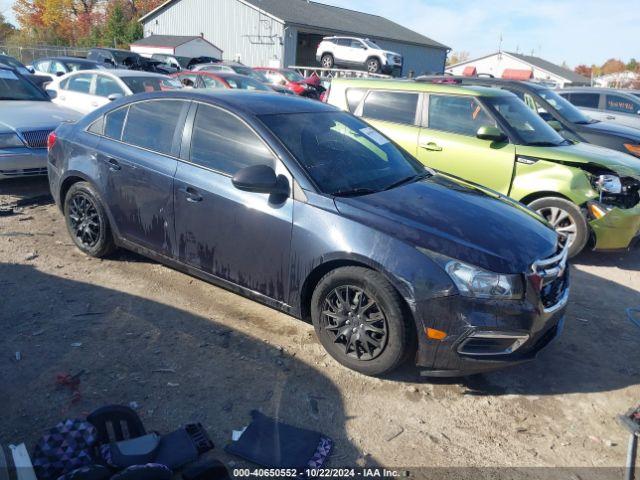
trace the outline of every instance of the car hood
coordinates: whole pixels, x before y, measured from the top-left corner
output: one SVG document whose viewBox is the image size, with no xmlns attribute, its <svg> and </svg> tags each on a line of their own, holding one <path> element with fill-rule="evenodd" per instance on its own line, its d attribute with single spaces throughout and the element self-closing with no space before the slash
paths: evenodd
<svg viewBox="0 0 640 480">
<path fill-rule="evenodd" d="M 601 133 L 612 134 L 624 137 L 637 143 L 640 143 L 640 129 L 635 128 L 611 122 L 601 121 L 595 121 L 597 122 L 586 124 L 580 124 L 580 126 L 595 133 Z"/>
<path fill-rule="evenodd" d="M 630 176 L 640 179 L 640 159 L 625 153 L 591 144 L 583 143 L 578 143 L 553 147 L 517 146 L 517 153 L 519 154 L 554 162 L 578 166 L 588 166 L 603 167 L 623 176 Z"/>
<path fill-rule="evenodd" d="M 384 54 L 396 56 L 401 57 L 403 56 L 399 53 L 391 51 L 384 50 L 380 50 L 380 52 Z"/>
<path fill-rule="evenodd" d="M 335 199 L 336 207 L 341 214 L 383 232 L 407 243 L 499 273 L 526 273 L 534 261 L 551 256 L 557 249 L 557 235 L 542 218 L 524 206 L 485 188 L 443 175 L 437 174 L 423 180 L 390 190 L 362 196 Z"/>
<path fill-rule="evenodd" d="M 0 130 L 15 130 L 19 131 L 55 128 L 62 122 L 71 122 L 76 121 L 82 117 L 82 114 L 58 105 L 48 101 L 0 101 Z"/>
</svg>

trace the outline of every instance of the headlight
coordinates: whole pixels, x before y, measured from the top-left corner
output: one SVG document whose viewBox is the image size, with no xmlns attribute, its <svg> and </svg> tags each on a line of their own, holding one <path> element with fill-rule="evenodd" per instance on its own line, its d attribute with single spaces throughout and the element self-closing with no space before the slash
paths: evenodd
<svg viewBox="0 0 640 480">
<path fill-rule="evenodd" d="M 619 177 L 612 175 L 600 175 L 596 182 L 596 186 L 598 190 L 602 192 L 614 194 L 618 194 L 622 193 L 622 185 Z"/>
<path fill-rule="evenodd" d="M 456 286 L 461 295 L 469 297 L 510 300 L 523 298 L 525 288 L 522 274 L 499 274 L 442 255 L 418 246 L 418 250 L 430 257 L 443 267 Z"/>
<path fill-rule="evenodd" d="M 0 149 L 9 148 L 21 147 L 25 146 L 24 142 L 22 141 L 16 133 L 0 133 Z"/>
</svg>

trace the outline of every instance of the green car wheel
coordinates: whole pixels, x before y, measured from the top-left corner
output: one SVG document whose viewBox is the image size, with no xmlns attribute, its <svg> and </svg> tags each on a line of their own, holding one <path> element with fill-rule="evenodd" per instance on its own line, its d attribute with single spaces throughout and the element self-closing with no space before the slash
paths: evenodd
<svg viewBox="0 0 640 480">
<path fill-rule="evenodd" d="M 549 222 L 557 232 L 562 245 L 569 244 L 569 257 L 573 257 L 582 251 L 588 240 L 589 236 L 589 232 L 586 218 L 579 207 L 570 201 L 561 198 L 553 197 L 546 197 L 534 201 L 528 206 L 535 211 Z"/>
</svg>

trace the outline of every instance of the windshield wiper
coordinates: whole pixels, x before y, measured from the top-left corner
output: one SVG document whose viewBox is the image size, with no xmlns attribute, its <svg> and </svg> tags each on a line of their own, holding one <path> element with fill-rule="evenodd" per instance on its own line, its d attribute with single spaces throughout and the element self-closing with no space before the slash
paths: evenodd
<svg viewBox="0 0 640 480">
<path fill-rule="evenodd" d="M 528 141 L 527 146 L 533 146 L 548 147 L 559 146 L 563 144 L 563 142 L 556 143 L 547 141 L 539 141 L 537 142 L 529 142 Z"/>
<path fill-rule="evenodd" d="M 429 172 L 424 172 L 419 174 L 418 174 L 407 177 L 393 183 L 383 189 L 386 190 L 390 190 L 396 188 L 405 184 L 416 182 L 427 177 L 431 175 Z"/>
<path fill-rule="evenodd" d="M 334 196 L 341 197 L 345 197 L 365 195 L 375 193 L 377 193 L 377 190 L 369 188 L 353 188 L 355 189 L 343 190 L 339 190 L 331 194 Z"/>
</svg>

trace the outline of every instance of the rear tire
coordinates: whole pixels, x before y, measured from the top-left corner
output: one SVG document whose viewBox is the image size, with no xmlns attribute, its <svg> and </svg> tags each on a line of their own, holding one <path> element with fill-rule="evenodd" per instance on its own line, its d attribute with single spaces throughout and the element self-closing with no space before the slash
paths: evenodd
<svg viewBox="0 0 640 480">
<path fill-rule="evenodd" d="M 579 207 L 570 201 L 561 198 L 553 197 L 546 197 L 533 201 L 528 206 L 535 211 L 549 222 L 554 228 L 558 234 L 563 245 L 568 241 L 570 246 L 569 249 L 569 257 L 573 257 L 583 250 L 589 238 L 589 230 L 586 218 Z"/>
<path fill-rule="evenodd" d="M 379 273 L 369 269 L 360 267 L 342 267 L 328 273 L 320 280 L 313 293 L 311 303 L 311 315 L 316 334 L 325 349 L 336 361 L 349 368 L 364 374 L 374 376 L 381 375 L 398 367 L 407 357 L 413 344 L 415 333 L 415 326 L 413 320 L 405 311 L 401 297 L 392 285 Z"/>
<path fill-rule="evenodd" d="M 333 55 L 329 54 L 330 53 L 325 53 L 321 58 L 321 62 L 322 68 L 327 68 L 329 69 L 334 68 L 335 63 Z"/>
<path fill-rule="evenodd" d="M 68 231 L 72 239 L 78 248 L 88 255 L 99 258 L 106 256 L 115 250 L 115 246 L 108 218 L 104 207 L 92 185 L 86 182 L 79 182 L 72 185 L 66 195 L 64 202 L 64 215 Z"/>
</svg>

